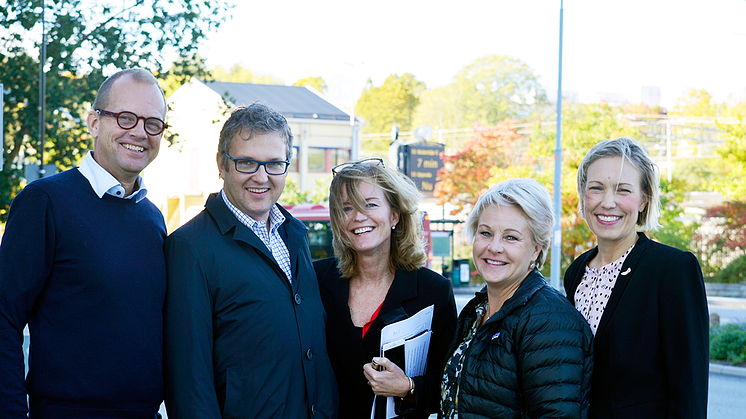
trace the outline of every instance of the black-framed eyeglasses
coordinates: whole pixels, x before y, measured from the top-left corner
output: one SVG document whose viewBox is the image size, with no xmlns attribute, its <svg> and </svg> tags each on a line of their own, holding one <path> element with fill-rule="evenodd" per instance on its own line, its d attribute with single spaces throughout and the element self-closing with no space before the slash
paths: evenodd
<svg viewBox="0 0 746 419">
<path fill-rule="evenodd" d="M 346 162 L 338 165 L 332 168 L 332 174 L 334 175 L 338 174 L 342 170 L 359 165 L 366 166 L 376 166 L 380 165 L 381 167 L 385 167 L 383 160 L 380 158 L 367 158 L 362 160 Z"/>
<path fill-rule="evenodd" d="M 116 120 L 120 128 L 128 130 L 134 128 L 141 119 L 144 121 L 144 128 L 147 134 L 152 135 L 159 135 L 169 126 L 164 121 L 155 117 L 144 118 L 146 117 L 139 116 L 132 112 L 126 111 L 116 113 L 99 109 L 94 110 L 100 115 L 114 117 Z"/>
<path fill-rule="evenodd" d="M 290 161 L 259 161 L 251 159 L 234 158 L 226 153 L 224 153 L 228 158 L 234 162 L 236 171 L 247 174 L 251 174 L 257 172 L 260 166 L 264 166 L 265 170 L 268 175 L 282 175 L 286 173 L 290 164 Z"/>
</svg>

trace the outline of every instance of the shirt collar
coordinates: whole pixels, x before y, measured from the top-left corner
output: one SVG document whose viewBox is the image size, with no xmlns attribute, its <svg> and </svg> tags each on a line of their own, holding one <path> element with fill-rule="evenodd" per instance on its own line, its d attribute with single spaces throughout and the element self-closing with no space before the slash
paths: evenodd
<svg viewBox="0 0 746 419">
<path fill-rule="evenodd" d="M 230 202 L 223 190 L 221 188 L 220 196 L 225 204 L 238 220 L 251 229 L 260 228 L 266 229 L 266 222 L 259 222 L 246 214 Z M 270 211 L 269 216 L 270 231 L 276 230 L 286 219 L 285 217 L 276 205 L 273 205 Z"/>
<path fill-rule="evenodd" d="M 79 170 L 84 177 L 88 180 L 91 186 L 98 197 L 102 198 L 105 193 L 119 198 L 130 199 L 134 199 L 136 204 L 146 197 L 147 191 L 142 177 L 138 175 L 135 185 L 140 186 L 131 195 L 124 197 L 125 190 L 118 180 L 101 166 L 93 157 L 93 151 L 88 151 L 80 165 Z"/>
</svg>

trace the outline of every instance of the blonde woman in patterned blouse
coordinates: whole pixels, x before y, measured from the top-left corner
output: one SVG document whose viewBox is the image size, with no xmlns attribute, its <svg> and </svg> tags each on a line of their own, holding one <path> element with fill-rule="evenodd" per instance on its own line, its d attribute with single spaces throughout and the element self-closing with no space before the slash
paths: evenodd
<svg viewBox="0 0 746 419">
<path fill-rule="evenodd" d="M 598 246 L 577 258 L 565 273 L 565 290 L 569 299 L 588 322 L 594 334 L 594 367 L 590 400 L 590 418 L 642 419 L 647 418 L 705 418 L 707 410 L 708 362 L 708 311 L 701 269 L 695 255 L 650 240 L 642 231 L 655 230 L 659 225 L 659 176 L 654 163 L 643 148 L 632 138 L 622 138 L 598 142 L 585 156 L 578 170 L 577 179 L 581 215 L 596 238 Z"/>
</svg>

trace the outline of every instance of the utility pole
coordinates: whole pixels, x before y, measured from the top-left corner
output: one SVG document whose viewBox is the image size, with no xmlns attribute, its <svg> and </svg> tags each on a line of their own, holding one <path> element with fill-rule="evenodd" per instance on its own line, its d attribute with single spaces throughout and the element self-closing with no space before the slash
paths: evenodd
<svg viewBox="0 0 746 419">
<path fill-rule="evenodd" d="M 40 144 L 39 167 L 39 178 L 43 178 L 45 174 L 44 163 L 45 128 L 45 107 L 46 85 L 46 76 L 44 67 L 46 62 L 46 46 L 47 42 L 45 26 L 45 1 L 42 0 L 42 10 L 41 14 L 42 24 L 42 41 L 40 47 L 40 72 L 39 91 L 40 99 L 39 122 L 39 140 Z"/>
<path fill-rule="evenodd" d="M 554 205 L 555 217 L 554 234 L 552 242 L 551 263 L 551 272 L 550 281 L 553 288 L 560 289 L 561 244 L 562 236 L 561 226 L 562 204 L 561 184 L 562 176 L 562 145 L 561 141 L 562 119 L 562 58 L 563 36 L 563 0 L 561 0 L 559 34 L 559 65 L 558 80 L 557 103 L 557 111 L 555 157 L 555 164 L 553 188 L 554 190 Z"/>
</svg>

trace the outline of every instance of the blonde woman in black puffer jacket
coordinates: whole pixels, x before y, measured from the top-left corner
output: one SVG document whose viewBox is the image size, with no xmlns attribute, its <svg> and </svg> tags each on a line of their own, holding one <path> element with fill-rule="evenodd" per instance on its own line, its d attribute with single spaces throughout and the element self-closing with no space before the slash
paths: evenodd
<svg viewBox="0 0 746 419">
<path fill-rule="evenodd" d="M 586 321 L 559 292 L 548 285 L 538 270 L 545 260 L 554 220 L 548 190 L 533 179 L 511 179 L 498 184 L 479 199 L 466 224 L 465 235 L 472 241 L 474 264 L 487 285 L 462 310 L 443 374 L 440 418 L 586 418 L 592 368 L 592 334 Z"/>
</svg>

